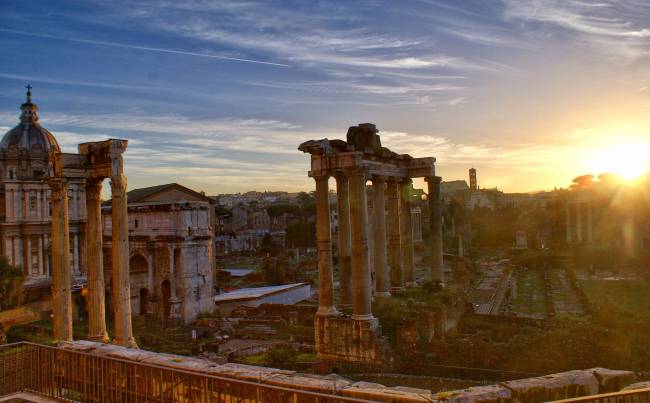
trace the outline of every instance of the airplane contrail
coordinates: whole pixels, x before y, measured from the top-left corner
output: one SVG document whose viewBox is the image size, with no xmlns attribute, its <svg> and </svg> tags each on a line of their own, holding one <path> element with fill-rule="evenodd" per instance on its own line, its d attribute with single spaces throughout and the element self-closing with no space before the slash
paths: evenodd
<svg viewBox="0 0 650 403">
<path fill-rule="evenodd" d="M 249 63 L 268 65 L 280 67 L 291 67 L 291 65 L 279 63 L 256 60 L 230 57 L 193 52 L 144 46 L 132 45 L 120 43 L 100 41 L 84 39 L 64 37 L 46 34 L 41 34 L 24 31 L 10 29 L 0 28 L 0 32 L 4 32 L 19 35 L 67 41 L 79 43 L 98 45 L 121 48 L 167 53 L 192 56 L 209 58 Z"/>
</svg>

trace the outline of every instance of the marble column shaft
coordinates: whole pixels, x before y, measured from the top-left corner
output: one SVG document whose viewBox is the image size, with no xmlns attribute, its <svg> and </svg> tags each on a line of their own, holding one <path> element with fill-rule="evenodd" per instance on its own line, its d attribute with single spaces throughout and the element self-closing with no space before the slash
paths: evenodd
<svg viewBox="0 0 650 403">
<path fill-rule="evenodd" d="M 316 184 L 316 225 L 318 264 L 319 292 L 319 304 L 317 315 L 325 316 L 336 314 L 336 310 L 334 306 L 333 281 L 332 254 L 331 242 L 330 211 L 328 182 L 329 176 L 327 175 L 314 176 Z"/>
<path fill-rule="evenodd" d="M 49 183 L 51 190 L 52 215 L 51 219 L 52 265 L 52 298 L 53 320 L 53 335 L 55 341 L 71 341 L 73 336 L 72 329 L 72 315 L 71 282 L 69 248 L 68 201 L 68 185 L 67 180 L 60 178 L 50 178 Z"/>
<path fill-rule="evenodd" d="M 351 260 L 350 221 L 349 188 L 349 181 L 345 174 L 341 173 L 336 175 L 338 222 L 338 243 L 340 294 L 340 302 L 342 306 L 351 306 L 352 301 Z"/>
<path fill-rule="evenodd" d="M 442 217 L 440 191 L 441 178 L 437 176 L 425 178 L 428 185 L 428 197 L 430 213 L 430 229 L 431 277 L 432 281 L 440 284 L 444 284 L 443 254 L 442 223 Z"/>
<path fill-rule="evenodd" d="M 400 225 L 401 247 L 403 267 L 403 279 L 406 286 L 412 286 L 415 284 L 414 269 L 414 256 L 413 233 L 411 211 L 411 204 L 410 199 L 412 191 L 412 179 L 404 179 L 400 184 L 400 192 L 401 196 L 400 205 Z"/>
<path fill-rule="evenodd" d="M 101 342 L 108 342 L 109 338 L 107 332 L 105 317 L 105 286 L 103 264 L 103 238 L 101 216 L 101 201 L 102 179 L 98 179 L 92 178 L 87 181 L 86 188 L 86 208 L 87 214 L 85 236 L 86 241 L 88 288 L 88 312 L 89 318 L 88 339 Z"/>
<path fill-rule="evenodd" d="M 375 176 L 372 179 L 373 217 L 374 258 L 376 281 L 376 295 L 381 296 L 389 296 L 390 282 L 387 260 L 386 249 L 386 183 L 385 177 Z"/>
<path fill-rule="evenodd" d="M 367 320 L 372 319 L 371 304 L 372 293 L 371 278 L 371 272 L 368 262 L 368 251 L 367 228 L 368 215 L 367 210 L 366 177 L 365 172 L 359 170 L 350 172 L 349 178 L 350 202 L 351 258 L 353 298 L 353 310 L 352 319 L 361 320 Z"/>
<path fill-rule="evenodd" d="M 399 185 L 394 179 L 390 179 L 387 184 L 388 234 L 391 289 L 397 291 L 403 288 L 402 266 L 399 209 Z"/>
<path fill-rule="evenodd" d="M 137 347 L 132 334 L 131 311 L 131 301 L 129 277 L 129 254 L 128 231 L 127 202 L 127 178 L 121 174 L 111 176 L 112 202 L 111 216 L 112 220 L 112 289 L 114 313 L 115 335 L 115 343 L 122 346 L 131 347 Z"/>
</svg>

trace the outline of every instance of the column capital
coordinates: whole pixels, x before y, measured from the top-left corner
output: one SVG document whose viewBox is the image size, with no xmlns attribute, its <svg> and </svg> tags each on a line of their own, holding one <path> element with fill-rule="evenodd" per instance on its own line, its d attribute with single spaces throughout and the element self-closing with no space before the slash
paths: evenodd
<svg viewBox="0 0 650 403">
<path fill-rule="evenodd" d="M 347 178 L 361 176 L 367 179 L 368 177 L 368 170 L 366 167 L 360 166 L 353 166 L 351 167 L 347 167 L 342 169 L 342 171 L 349 177 Z"/>
<path fill-rule="evenodd" d="M 412 184 L 413 182 L 412 178 L 408 177 L 406 177 L 401 180 L 402 185 L 403 184 Z"/>
<path fill-rule="evenodd" d="M 329 179 L 331 175 L 329 172 L 320 172 L 311 175 L 314 180 L 316 181 L 325 180 L 329 180 Z"/>
<path fill-rule="evenodd" d="M 50 177 L 47 181 L 51 191 L 51 195 L 52 201 L 59 200 L 67 196 L 68 181 L 67 178 L 61 177 Z"/>
<path fill-rule="evenodd" d="M 373 183 L 377 182 L 378 183 L 383 183 L 387 181 L 388 179 L 388 177 L 384 175 L 371 175 L 371 178 L 370 178 Z"/>
</svg>

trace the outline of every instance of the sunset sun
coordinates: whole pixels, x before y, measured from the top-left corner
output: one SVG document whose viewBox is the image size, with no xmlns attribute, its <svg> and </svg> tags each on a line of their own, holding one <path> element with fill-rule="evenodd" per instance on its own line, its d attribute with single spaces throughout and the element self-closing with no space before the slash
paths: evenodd
<svg viewBox="0 0 650 403">
<path fill-rule="evenodd" d="M 650 145 L 641 143 L 621 143 L 593 151 L 590 156 L 589 161 L 589 166 L 594 174 L 609 173 L 617 174 L 623 178 L 629 180 L 636 179 L 644 173 L 649 171 L 650 165 Z"/>
</svg>

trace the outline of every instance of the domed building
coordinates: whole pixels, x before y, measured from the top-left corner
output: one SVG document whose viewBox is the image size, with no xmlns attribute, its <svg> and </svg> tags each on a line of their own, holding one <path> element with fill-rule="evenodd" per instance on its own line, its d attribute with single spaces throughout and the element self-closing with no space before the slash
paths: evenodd
<svg viewBox="0 0 650 403">
<path fill-rule="evenodd" d="M 0 142 L 0 233 L 2 254 L 6 256 L 11 264 L 23 268 L 26 276 L 25 287 L 34 291 L 41 290 L 46 292 L 51 282 L 51 259 L 50 246 L 51 214 L 50 191 L 46 178 L 53 168 L 54 153 L 60 153 L 60 147 L 54 135 L 39 124 L 38 106 L 32 102 L 31 87 L 28 86 L 26 102 L 22 104 L 19 124 L 5 134 Z M 70 266 L 73 276 L 73 284 L 80 281 L 85 270 L 85 257 L 83 251 L 84 225 L 86 214 L 85 210 L 84 179 L 78 179 L 69 181 L 68 202 L 70 238 Z"/>
</svg>

